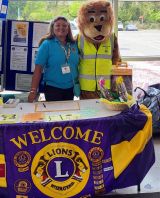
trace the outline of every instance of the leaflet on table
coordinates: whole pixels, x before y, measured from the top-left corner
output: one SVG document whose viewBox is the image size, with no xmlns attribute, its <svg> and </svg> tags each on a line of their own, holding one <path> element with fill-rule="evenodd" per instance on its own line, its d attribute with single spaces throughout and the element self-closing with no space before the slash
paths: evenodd
<svg viewBox="0 0 160 198">
<path fill-rule="evenodd" d="M 21 119 L 21 122 L 26 122 L 24 123 L 29 122 L 37 122 L 44 121 L 44 113 L 38 112 L 34 112 L 36 113 L 28 113 L 23 115 Z"/>
<path fill-rule="evenodd" d="M 43 122 L 41 121 L 45 122 L 58 121 L 73 120 L 76 120 L 80 118 L 80 114 L 65 114 L 61 115 L 63 114 L 55 115 L 45 115 L 45 113 L 41 112 L 37 112 L 33 113 L 28 113 L 23 115 L 21 119 L 21 122 L 25 123 L 28 122 Z"/>
<path fill-rule="evenodd" d="M 81 117 L 86 118 L 88 118 L 98 115 L 98 110 L 93 108 L 91 109 L 92 108 L 88 108 L 80 110 Z"/>
<path fill-rule="evenodd" d="M 69 120 L 75 120 L 80 119 L 80 114 L 62 114 L 58 115 L 46 115 L 45 117 L 45 121 L 50 121 L 48 122 L 53 121 L 60 121 L 64 120 L 62 121 Z"/>
<path fill-rule="evenodd" d="M 63 114 L 62 116 L 61 114 L 61 119 L 64 120 L 75 120 L 80 119 L 81 115 L 79 114 Z"/>
<path fill-rule="evenodd" d="M 18 115 L 14 114 L 0 114 L 0 124 L 6 124 L 17 123 L 18 119 Z"/>
<path fill-rule="evenodd" d="M 61 115 L 45 115 L 45 121 L 49 122 L 54 121 L 62 121 L 61 117 L 59 116 Z"/>
</svg>

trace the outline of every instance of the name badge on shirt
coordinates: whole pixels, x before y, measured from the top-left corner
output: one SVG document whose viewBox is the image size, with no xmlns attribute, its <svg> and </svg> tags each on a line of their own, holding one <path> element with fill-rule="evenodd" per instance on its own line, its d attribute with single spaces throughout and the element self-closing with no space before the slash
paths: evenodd
<svg viewBox="0 0 160 198">
<path fill-rule="evenodd" d="M 70 69 L 69 65 L 63 65 L 62 68 L 62 74 L 65 74 L 70 73 Z"/>
</svg>

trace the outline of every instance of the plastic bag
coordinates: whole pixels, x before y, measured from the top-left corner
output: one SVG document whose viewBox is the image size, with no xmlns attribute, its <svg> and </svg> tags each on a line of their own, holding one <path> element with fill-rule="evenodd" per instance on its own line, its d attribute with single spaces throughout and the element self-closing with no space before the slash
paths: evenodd
<svg viewBox="0 0 160 198">
<path fill-rule="evenodd" d="M 137 91 L 137 89 L 139 89 L 144 92 L 144 95 L 137 100 L 138 104 L 143 104 L 151 111 L 152 115 L 153 127 L 157 125 L 158 124 L 156 123 L 160 121 L 160 89 L 155 88 L 153 84 L 151 87 L 150 85 L 146 91 L 139 87 L 138 87 L 133 91 Z"/>
</svg>

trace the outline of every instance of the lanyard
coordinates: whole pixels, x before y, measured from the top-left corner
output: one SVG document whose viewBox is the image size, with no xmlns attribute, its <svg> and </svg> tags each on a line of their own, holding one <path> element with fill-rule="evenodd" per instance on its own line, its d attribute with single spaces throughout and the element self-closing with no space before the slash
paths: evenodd
<svg viewBox="0 0 160 198">
<path fill-rule="evenodd" d="M 64 51 L 66 59 L 66 62 L 68 62 L 71 52 L 70 43 L 66 44 L 68 45 L 68 50 L 66 50 L 66 49 L 62 44 L 61 47 Z"/>
</svg>

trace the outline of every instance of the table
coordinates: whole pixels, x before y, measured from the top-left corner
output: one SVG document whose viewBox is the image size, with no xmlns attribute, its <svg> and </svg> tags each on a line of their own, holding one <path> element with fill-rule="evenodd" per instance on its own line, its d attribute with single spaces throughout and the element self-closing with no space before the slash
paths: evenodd
<svg viewBox="0 0 160 198">
<path fill-rule="evenodd" d="M 62 120 L 46 122 L 20 123 L 20 117 L 25 113 L 30 113 L 35 111 L 34 104 L 20 104 L 14 109 L 0 109 L 1 113 L 13 113 L 17 112 L 19 115 L 18 123 L 0 125 L 0 131 L 1 143 L 3 146 L 0 151 L 2 157 L 5 153 L 6 173 L 6 178 L 0 178 L 0 185 L 4 187 L 6 180 L 8 191 L 7 198 L 33 197 L 37 198 L 58 197 L 89 197 L 103 193 L 107 193 L 115 189 L 122 188 L 134 185 L 139 185 L 155 161 L 154 149 L 152 141 L 152 116 L 148 109 L 143 105 L 139 108 L 135 105 L 128 110 L 122 112 L 110 111 L 98 100 L 82 100 L 78 101 L 80 109 L 57 112 L 44 112 L 48 115 L 61 115 L 62 117 L 69 114 L 77 114 L 81 116 L 74 120 Z"/>
</svg>

